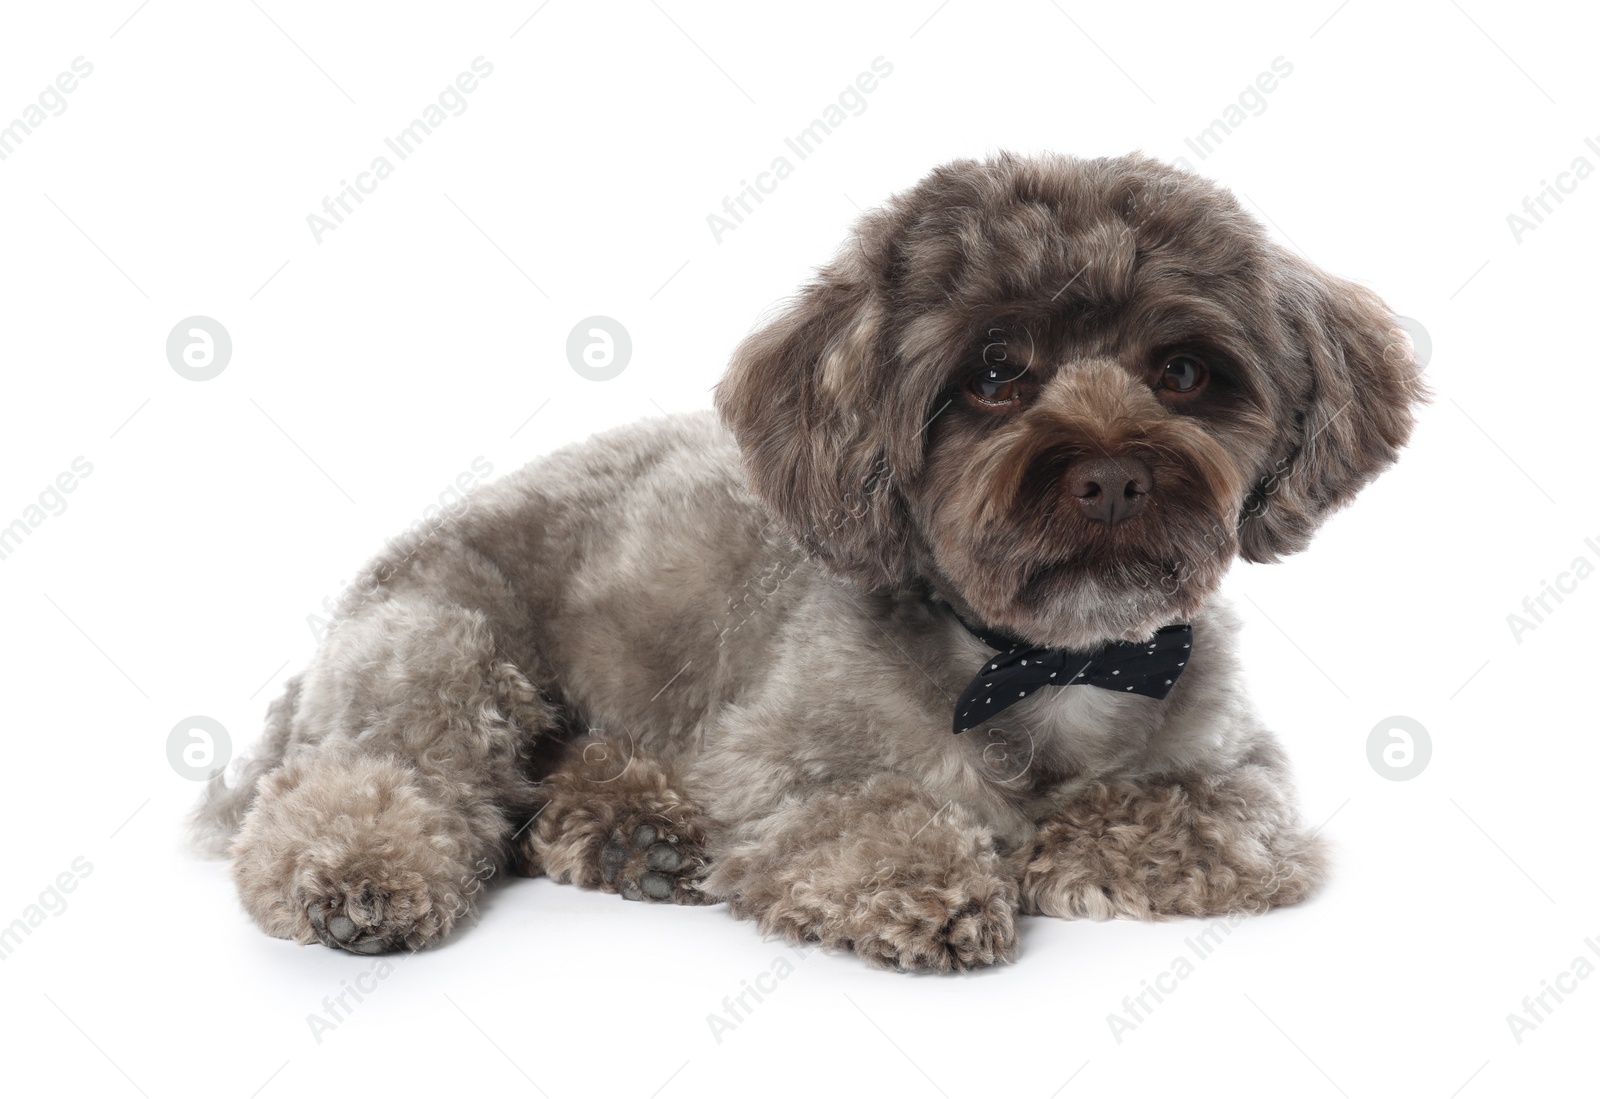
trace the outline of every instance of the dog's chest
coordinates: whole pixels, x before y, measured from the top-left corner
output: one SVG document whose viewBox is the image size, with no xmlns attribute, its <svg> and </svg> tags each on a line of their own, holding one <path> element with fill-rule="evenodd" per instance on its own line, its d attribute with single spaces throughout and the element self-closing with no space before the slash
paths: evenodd
<svg viewBox="0 0 1600 1099">
<path fill-rule="evenodd" d="M 1001 712 L 990 722 L 964 733 L 989 764 L 1003 758 L 1007 764 L 1041 775 L 1110 773 L 1141 754 L 1158 722 L 1159 702 L 1150 698 L 1128 697 L 1089 685 L 1044 689 Z"/>
</svg>

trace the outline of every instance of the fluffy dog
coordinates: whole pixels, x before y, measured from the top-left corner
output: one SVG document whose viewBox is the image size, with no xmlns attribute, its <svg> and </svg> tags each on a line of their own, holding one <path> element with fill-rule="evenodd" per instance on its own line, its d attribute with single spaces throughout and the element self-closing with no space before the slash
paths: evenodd
<svg viewBox="0 0 1600 1099">
<path fill-rule="evenodd" d="M 1019 915 L 1152 919 L 1261 911 L 1309 897 L 1325 874 L 1323 847 L 1300 824 L 1282 751 L 1244 701 L 1233 613 L 1214 594 L 1233 558 L 1267 562 L 1305 547 L 1317 525 L 1397 456 L 1423 394 L 1408 341 L 1378 297 L 1283 250 L 1218 186 L 1141 156 L 1093 160 L 1004 157 L 946 165 L 862 220 L 846 246 L 783 314 L 742 343 L 708 413 L 643 422 L 554 454 L 477 491 L 448 522 L 393 543 L 351 588 L 315 660 L 270 708 L 264 745 L 229 788 L 216 778 L 198 819 L 230 856 L 244 905 L 269 934 L 361 953 L 425 947 L 471 916 L 486 880 L 516 870 L 643 900 L 726 903 L 767 933 L 854 951 L 871 963 L 902 969 L 960 970 L 1014 958 Z"/>
</svg>

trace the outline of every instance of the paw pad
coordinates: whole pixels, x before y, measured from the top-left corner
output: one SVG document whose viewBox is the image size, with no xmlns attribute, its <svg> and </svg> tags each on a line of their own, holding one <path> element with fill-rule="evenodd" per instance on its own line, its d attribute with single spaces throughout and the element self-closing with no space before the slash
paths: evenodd
<svg viewBox="0 0 1600 1099">
<path fill-rule="evenodd" d="M 602 846 L 599 856 L 602 881 L 626 899 L 640 901 L 674 901 L 678 903 L 702 903 L 694 884 L 704 872 L 704 861 L 695 842 L 683 839 L 656 824 L 641 822 L 631 828 L 619 827 Z"/>
<path fill-rule="evenodd" d="M 358 954 L 369 955 L 383 953 L 397 948 L 400 943 L 391 941 L 381 928 L 363 928 L 343 912 L 344 904 L 332 901 L 308 903 L 306 910 L 308 920 L 318 939 L 326 946 Z M 330 917 L 329 910 L 336 912 Z"/>
</svg>

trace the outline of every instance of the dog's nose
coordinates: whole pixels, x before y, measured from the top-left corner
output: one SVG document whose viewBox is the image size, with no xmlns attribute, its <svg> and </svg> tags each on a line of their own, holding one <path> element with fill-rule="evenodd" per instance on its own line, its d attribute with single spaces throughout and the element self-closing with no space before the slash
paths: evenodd
<svg viewBox="0 0 1600 1099">
<path fill-rule="evenodd" d="M 1087 517 L 1111 526 L 1130 518 L 1141 510 L 1152 488 L 1153 476 L 1147 463 L 1135 457 L 1102 457 L 1081 459 L 1069 465 L 1065 477 L 1068 492 L 1078 498 Z"/>
</svg>

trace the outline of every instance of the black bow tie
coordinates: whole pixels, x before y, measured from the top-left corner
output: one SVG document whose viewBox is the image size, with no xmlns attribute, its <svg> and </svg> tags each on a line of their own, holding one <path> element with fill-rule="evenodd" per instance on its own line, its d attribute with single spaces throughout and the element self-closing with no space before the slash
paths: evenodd
<svg viewBox="0 0 1600 1099">
<path fill-rule="evenodd" d="M 1160 629 L 1150 640 L 1142 642 L 1111 642 L 1088 652 L 1037 647 L 1026 642 L 966 626 L 968 630 L 999 654 L 973 678 L 956 704 L 953 731 L 956 735 L 985 721 L 1044 687 L 1086 685 L 1163 699 L 1188 662 L 1193 639 L 1190 625 L 1173 625 Z"/>
</svg>

